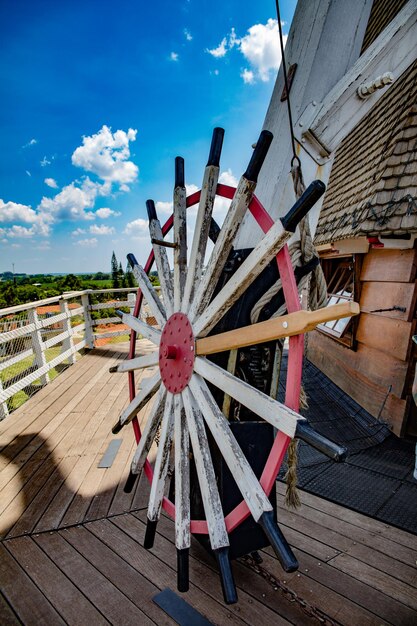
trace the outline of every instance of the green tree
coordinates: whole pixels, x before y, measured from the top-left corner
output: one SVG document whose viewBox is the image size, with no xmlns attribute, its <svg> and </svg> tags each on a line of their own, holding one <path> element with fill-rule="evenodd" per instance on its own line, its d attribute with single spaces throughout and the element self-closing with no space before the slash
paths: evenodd
<svg viewBox="0 0 417 626">
<path fill-rule="evenodd" d="M 73 274 L 69 274 L 63 278 L 57 283 L 62 291 L 73 291 L 82 289 L 82 280 L 78 277 Z"/>
<path fill-rule="evenodd" d="M 112 284 L 113 288 L 118 288 L 120 287 L 119 276 L 119 268 L 116 256 L 114 252 L 115 251 L 113 251 L 111 259 L 111 268 Z"/>
<path fill-rule="evenodd" d="M 126 287 L 131 288 L 136 287 L 136 283 L 133 272 L 129 263 L 127 263 L 125 274 Z"/>
</svg>

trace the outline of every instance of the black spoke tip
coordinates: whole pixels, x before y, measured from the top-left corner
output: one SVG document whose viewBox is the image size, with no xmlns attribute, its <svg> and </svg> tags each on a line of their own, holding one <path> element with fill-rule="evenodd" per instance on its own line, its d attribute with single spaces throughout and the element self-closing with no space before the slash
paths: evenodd
<svg viewBox="0 0 417 626">
<path fill-rule="evenodd" d="M 177 547 L 177 587 L 178 591 L 183 593 L 189 590 L 189 548 L 179 549 Z"/>
<path fill-rule="evenodd" d="M 175 187 L 185 187 L 185 179 L 184 160 L 182 157 L 178 156 L 175 159 Z"/>
<path fill-rule="evenodd" d="M 158 520 L 150 520 L 148 517 L 144 541 L 144 548 L 148 550 L 152 548 L 154 544 L 154 542 Z"/>
<path fill-rule="evenodd" d="M 306 216 L 308 212 L 325 192 L 326 188 L 325 184 L 320 180 L 314 180 L 307 188 L 300 198 L 295 203 L 288 213 L 281 219 L 281 221 L 285 230 L 291 232 L 295 232 L 298 223 Z"/>
<path fill-rule="evenodd" d="M 324 454 L 335 462 L 345 462 L 348 452 L 347 448 L 333 442 L 319 433 L 305 420 L 297 422 L 295 437 L 305 442 Z"/>
<path fill-rule="evenodd" d="M 153 220 L 157 220 L 157 215 L 154 201 L 150 199 L 149 198 L 146 202 L 146 206 L 148 215 L 149 223 Z"/>
<path fill-rule="evenodd" d="M 124 490 L 125 493 L 131 493 L 138 477 L 138 474 L 134 473 L 130 471 L 123 490 Z"/>
<path fill-rule="evenodd" d="M 224 599 L 226 604 L 235 604 L 238 600 L 237 593 L 229 557 L 229 548 L 225 547 L 213 550 L 218 564 L 222 589 Z"/>
<path fill-rule="evenodd" d="M 120 317 L 121 318 L 123 317 L 124 313 L 124 312 L 118 309 L 115 310 L 116 315 Z"/>
<path fill-rule="evenodd" d="M 127 255 L 127 259 L 132 269 L 136 266 L 138 265 L 137 259 L 133 253 L 128 253 Z"/>
<path fill-rule="evenodd" d="M 273 138 L 273 134 L 270 131 L 264 130 L 261 133 L 254 150 L 246 171 L 243 176 L 249 181 L 256 182 L 270 146 Z"/>
<path fill-rule="evenodd" d="M 109 368 L 109 373 L 113 373 L 118 372 L 118 365 L 116 365 Z"/>
<path fill-rule="evenodd" d="M 112 433 L 114 434 L 118 434 L 121 430 L 123 426 L 120 422 L 119 420 L 113 427 L 112 429 Z"/>
<path fill-rule="evenodd" d="M 206 166 L 219 166 L 224 136 L 225 130 L 220 127 L 216 127 L 213 131 L 212 139 L 208 161 Z"/>
<path fill-rule="evenodd" d="M 272 511 L 265 511 L 261 516 L 258 521 L 269 541 L 281 564 L 281 565 L 285 572 L 290 573 L 296 571 L 299 566 L 298 562 L 291 548 L 279 527 L 275 519 L 274 512 Z"/>
</svg>

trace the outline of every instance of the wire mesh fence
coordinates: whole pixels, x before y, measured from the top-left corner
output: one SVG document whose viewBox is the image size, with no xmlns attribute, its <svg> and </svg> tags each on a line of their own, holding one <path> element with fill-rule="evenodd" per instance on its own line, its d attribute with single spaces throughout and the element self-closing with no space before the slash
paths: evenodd
<svg viewBox="0 0 417 626">
<path fill-rule="evenodd" d="M 90 349 L 110 342 L 129 341 L 129 328 L 121 323 L 120 317 L 116 313 L 117 309 L 133 314 L 136 296 L 134 289 L 86 291 L 64 294 L 58 298 L 0 310 L 0 419 L 4 418 L 23 404 L 28 399 L 76 361 L 85 347 Z"/>
</svg>

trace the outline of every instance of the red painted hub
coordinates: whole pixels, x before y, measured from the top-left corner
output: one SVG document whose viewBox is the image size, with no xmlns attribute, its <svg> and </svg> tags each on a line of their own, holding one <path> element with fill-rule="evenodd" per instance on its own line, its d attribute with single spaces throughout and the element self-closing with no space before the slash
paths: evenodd
<svg viewBox="0 0 417 626">
<path fill-rule="evenodd" d="M 186 315 L 182 313 L 174 313 L 167 321 L 162 332 L 159 351 L 159 363 L 162 380 L 168 391 L 175 394 L 181 392 L 187 385 L 192 375 L 195 355 L 194 348 L 195 343 L 192 327 Z"/>
</svg>

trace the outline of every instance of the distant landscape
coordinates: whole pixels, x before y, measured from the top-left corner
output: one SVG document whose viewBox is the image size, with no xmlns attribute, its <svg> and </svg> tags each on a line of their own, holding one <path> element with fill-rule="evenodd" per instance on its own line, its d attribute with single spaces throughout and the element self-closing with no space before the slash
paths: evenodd
<svg viewBox="0 0 417 626">
<path fill-rule="evenodd" d="M 124 270 L 113 252 L 111 260 L 111 272 L 103 272 L 79 274 L 69 274 L 65 275 L 53 273 L 43 274 L 14 273 L 9 271 L 0 273 L 0 308 L 4 308 L 57 296 L 64 292 L 90 289 L 97 290 L 101 289 L 136 288 L 137 284 L 130 266 Z M 159 284 L 157 273 L 153 272 L 150 277 L 152 284 Z"/>
</svg>

